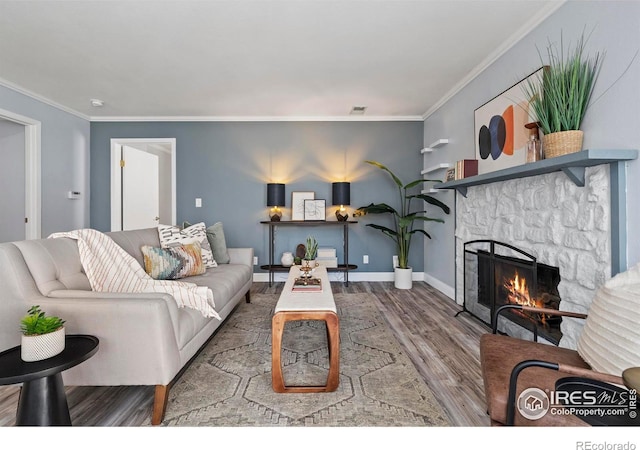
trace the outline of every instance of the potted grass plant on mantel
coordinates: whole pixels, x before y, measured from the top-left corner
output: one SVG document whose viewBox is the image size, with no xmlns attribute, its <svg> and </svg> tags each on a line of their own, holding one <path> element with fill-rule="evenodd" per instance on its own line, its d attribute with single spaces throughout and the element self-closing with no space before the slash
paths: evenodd
<svg viewBox="0 0 640 450">
<path fill-rule="evenodd" d="M 583 32 L 576 44 L 565 49 L 562 34 L 559 47 L 549 42 L 546 53 L 547 63 L 539 52 L 544 68 L 541 80 L 531 80 L 524 84 L 523 90 L 529 101 L 530 111 L 543 134 L 542 147 L 545 158 L 559 156 L 581 150 L 584 135 L 581 126 L 590 104 L 595 84 L 599 75 L 603 58 L 602 51 L 589 56 L 585 51 L 586 40 Z"/>
<path fill-rule="evenodd" d="M 437 222 L 444 223 L 443 219 L 426 216 L 427 211 L 421 208 L 414 210 L 412 203 L 415 199 L 421 206 L 426 202 L 442 210 L 445 214 L 449 214 L 450 208 L 445 204 L 431 196 L 420 193 L 414 194 L 410 193 L 412 189 L 422 185 L 426 181 L 441 181 L 420 179 L 404 184 L 392 171 L 382 164 L 376 161 L 364 161 L 386 172 L 390 175 L 397 187 L 399 203 L 395 208 L 385 203 L 371 204 L 357 209 L 354 216 L 363 216 L 369 214 L 390 214 L 393 220 L 393 228 L 377 224 L 366 224 L 366 226 L 379 230 L 384 235 L 390 238 L 394 242 L 398 256 L 398 266 L 394 268 L 394 286 L 399 289 L 412 289 L 412 269 L 409 265 L 409 254 L 414 234 L 422 234 L 428 238 L 432 238 L 421 226 L 426 222 Z"/>
</svg>

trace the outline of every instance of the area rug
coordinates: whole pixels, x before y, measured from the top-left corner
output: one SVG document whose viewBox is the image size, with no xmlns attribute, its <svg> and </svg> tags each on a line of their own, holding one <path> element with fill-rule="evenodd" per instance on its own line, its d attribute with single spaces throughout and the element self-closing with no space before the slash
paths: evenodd
<svg viewBox="0 0 640 450">
<path fill-rule="evenodd" d="M 446 426 L 451 425 L 436 399 L 398 343 L 369 294 L 335 294 L 340 324 L 340 383 L 337 391 L 329 393 L 274 393 L 271 384 L 271 320 L 278 295 L 254 294 L 250 304 L 242 303 L 170 391 L 164 426 L 215 426 L 219 427 L 252 426 L 296 427 L 301 426 L 337 427 Z M 286 385 L 324 384 L 328 373 L 328 358 L 325 323 L 320 321 L 287 322 L 283 338 L 283 370 Z"/>
</svg>

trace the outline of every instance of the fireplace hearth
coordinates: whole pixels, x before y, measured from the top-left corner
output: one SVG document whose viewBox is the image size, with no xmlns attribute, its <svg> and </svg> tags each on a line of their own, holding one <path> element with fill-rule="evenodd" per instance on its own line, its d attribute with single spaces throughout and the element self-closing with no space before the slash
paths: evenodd
<svg viewBox="0 0 640 450">
<path fill-rule="evenodd" d="M 509 244 L 491 240 L 476 240 L 464 243 L 464 297 L 463 312 L 469 313 L 489 326 L 494 327 L 494 312 L 502 306 L 511 304 L 559 310 L 561 298 L 558 289 L 560 278 L 559 268 L 539 263 L 535 257 Z M 531 313 L 509 308 L 501 315 L 496 328 L 501 332 L 519 337 L 532 333 L 545 339 L 549 342 L 557 345 L 562 337 L 560 326 L 562 319 L 558 316 Z"/>
</svg>

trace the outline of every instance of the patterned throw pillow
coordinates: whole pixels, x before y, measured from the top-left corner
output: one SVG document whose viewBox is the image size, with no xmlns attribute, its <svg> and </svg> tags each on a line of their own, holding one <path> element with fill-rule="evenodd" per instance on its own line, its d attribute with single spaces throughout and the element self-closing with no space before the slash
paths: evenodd
<svg viewBox="0 0 640 450">
<path fill-rule="evenodd" d="M 196 242 L 192 243 L 170 248 L 159 248 L 146 245 L 141 247 L 144 259 L 144 267 L 146 272 L 153 278 L 159 280 L 174 280 L 205 273 L 206 269 L 203 263 L 200 245 Z"/>
<path fill-rule="evenodd" d="M 168 248 L 190 243 L 196 241 L 200 244 L 202 255 L 202 260 L 206 268 L 217 267 L 207 236 L 205 224 L 202 222 L 190 226 L 182 230 L 178 227 L 169 225 L 158 225 L 159 239 L 162 248 Z"/>
</svg>

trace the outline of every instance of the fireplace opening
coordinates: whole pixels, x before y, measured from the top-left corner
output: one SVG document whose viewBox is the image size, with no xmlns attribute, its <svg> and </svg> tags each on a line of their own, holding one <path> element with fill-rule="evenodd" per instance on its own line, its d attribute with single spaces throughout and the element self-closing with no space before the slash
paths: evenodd
<svg viewBox="0 0 640 450">
<path fill-rule="evenodd" d="M 495 241 L 483 241 L 465 242 L 465 277 L 464 310 L 493 327 L 494 313 L 500 307 L 507 304 L 516 304 L 558 310 L 561 299 L 557 288 L 560 281 L 559 268 L 537 262 L 535 257 L 513 246 Z M 499 331 L 512 335 L 523 337 L 521 332 L 518 328 L 527 330 L 557 345 L 562 337 L 560 326 L 562 320 L 560 316 L 532 313 L 513 309 L 509 309 L 502 314 L 497 327 Z"/>
</svg>

